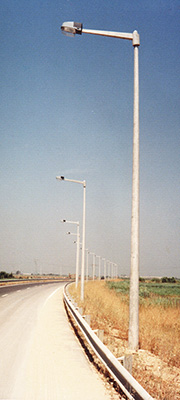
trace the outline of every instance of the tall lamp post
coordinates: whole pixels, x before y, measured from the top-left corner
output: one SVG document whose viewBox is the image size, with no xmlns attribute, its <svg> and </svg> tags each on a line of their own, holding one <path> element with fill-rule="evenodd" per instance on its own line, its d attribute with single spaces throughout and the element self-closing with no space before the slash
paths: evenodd
<svg viewBox="0 0 180 400">
<path fill-rule="evenodd" d="M 92 276 L 93 274 L 92 278 L 94 282 L 95 277 L 95 273 L 96 261 L 96 254 L 95 253 L 91 253 L 93 254 L 93 271 Z"/>
<path fill-rule="evenodd" d="M 100 256 L 96 256 L 99 258 L 99 265 L 98 263 L 99 267 L 98 271 L 99 271 L 98 277 L 99 281 L 101 277 L 101 257 Z"/>
<path fill-rule="evenodd" d="M 93 258 L 92 262 L 93 260 L 92 265 L 92 279 L 94 282 L 95 268 L 96 258 L 96 254 L 92 252 L 88 253 L 93 256 Z"/>
<path fill-rule="evenodd" d="M 72 22 L 64 22 L 61 27 L 62 32 L 67 35 L 73 36 L 76 34 L 80 34 L 84 33 L 89 34 L 105 36 L 122 39 L 131 40 L 134 48 L 134 99 L 133 122 L 133 165 L 132 188 L 132 203 L 131 226 L 131 262 L 130 285 L 130 302 L 129 325 L 129 348 L 133 350 L 137 349 L 139 345 L 139 71 L 138 50 L 140 43 L 140 38 L 138 33 L 136 30 L 132 33 L 127 33 L 106 31 L 98 30 L 84 29 L 82 23 Z"/>
<path fill-rule="evenodd" d="M 85 179 L 84 181 L 75 180 L 66 178 L 63 176 L 56 176 L 56 179 L 62 181 L 66 181 L 76 183 L 83 185 L 83 213 L 82 232 L 82 253 L 81 272 L 81 299 L 83 302 L 84 298 L 84 277 L 85 273 L 84 269 L 85 263 L 85 225 L 86 207 L 86 183 Z"/>
<path fill-rule="evenodd" d="M 89 266 L 88 268 L 89 256 L 89 251 L 90 250 L 86 249 L 86 253 L 87 251 L 86 256 L 86 282 L 88 282 L 88 277 L 89 271 L 88 270 Z"/>
<path fill-rule="evenodd" d="M 104 258 L 101 259 L 104 261 L 104 278 L 106 281 L 106 259 Z"/>
<path fill-rule="evenodd" d="M 77 241 L 76 245 L 77 243 L 76 256 L 76 289 L 78 285 L 79 269 L 79 250 L 80 240 L 79 225 L 79 221 L 76 222 L 76 221 L 61 220 L 61 222 L 65 223 L 76 224 L 77 226 L 77 233 L 72 235 L 76 235 L 77 237 Z M 71 234 L 73 233 L 69 232 L 67 233 Z"/>
</svg>

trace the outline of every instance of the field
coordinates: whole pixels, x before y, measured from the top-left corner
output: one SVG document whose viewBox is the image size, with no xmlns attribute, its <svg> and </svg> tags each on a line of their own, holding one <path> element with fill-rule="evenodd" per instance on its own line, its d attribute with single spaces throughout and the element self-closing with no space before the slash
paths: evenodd
<svg viewBox="0 0 180 400">
<path fill-rule="evenodd" d="M 140 350 L 133 354 L 133 375 L 150 394 L 155 398 L 159 400 L 180 400 L 180 282 L 174 283 L 149 282 L 143 281 L 140 284 L 140 309 L 139 344 Z M 120 357 L 128 352 L 128 332 L 129 310 L 129 280 L 119 280 L 117 281 L 91 281 L 85 284 L 85 298 L 83 304 L 80 300 L 80 287 L 76 290 L 73 284 L 69 289 L 72 296 L 83 309 L 83 314 L 90 314 L 91 318 L 91 325 L 92 329 L 104 329 L 104 342 L 116 357 Z"/>
</svg>

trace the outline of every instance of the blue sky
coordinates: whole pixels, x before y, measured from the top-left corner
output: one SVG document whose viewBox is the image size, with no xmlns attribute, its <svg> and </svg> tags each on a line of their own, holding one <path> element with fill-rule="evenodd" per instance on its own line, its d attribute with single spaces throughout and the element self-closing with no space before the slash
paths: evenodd
<svg viewBox="0 0 180 400">
<path fill-rule="evenodd" d="M 63 175 L 69 179 L 87 180 L 86 246 L 89 250 L 118 264 L 120 274 L 130 274 L 130 242 L 132 163 L 133 105 L 133 47 L 130 41 L 85 35 L 68 38 L 61 34 L 60 26 L 65 20 L 83 22 L 84 28 L 131 32 L 137 29 L 140 35 L 141 45 L 139 49 L 140 57 L 140 275 L 180 276 L 180 206 L 180 149 L 180 49 L 179 38 L 180 1 L 129 1 L 81 1 L 2 0 L 0 5 L 1 55 L 1 148 L 1 175 L 0 182 L 1 190 L 0 269 L 9 271 L 40 272 L 74 272 L 76 247 L 73 243 L 74 237 L 65 235 L 68 230 L 75 231 L 73 226 L 61 224 L 60 219 L 79 221 L 82 227 L 82 186 L 66 182 L 60 182 L 55 179 L 56 175 Z"/>
</svg>

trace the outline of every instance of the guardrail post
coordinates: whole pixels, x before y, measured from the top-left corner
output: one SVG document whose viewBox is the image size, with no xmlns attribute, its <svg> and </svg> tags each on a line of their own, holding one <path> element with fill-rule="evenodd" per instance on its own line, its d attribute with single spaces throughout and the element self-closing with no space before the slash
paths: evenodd
<svg viewBox="0 0 180 400">
<path fill-rule="evenodd" d="M 97 337 L 98 335 L 98 337 L 101 341 L 103 344 L 104 336 L 104 330 L 98 329 Z"/>
<path fill-rule="evenodd" d="M 133 361 L 132 354 L 125 354 L 123 360 L 123 366 L 127 369 L 125 370 L 129 370 L 128 371 L 132 376 L 132 367 Z"/>
<path fill-rule="evenodd" d="M 90 327 L 90 315 L 85 315 L 84 318 L 85 320 L 88 324 Z"/>
<path fill-rule="evenodd" d="M 103 344 L 104 334 L 104 330 L 97 329 L 93 330 L 93 331 L 101 341 Z"/>
</svg>

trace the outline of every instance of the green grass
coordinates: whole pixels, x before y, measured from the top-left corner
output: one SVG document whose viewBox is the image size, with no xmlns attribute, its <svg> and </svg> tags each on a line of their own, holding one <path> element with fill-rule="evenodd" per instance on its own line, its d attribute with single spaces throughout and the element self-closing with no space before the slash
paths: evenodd
<svg viewBox="0 0 180 400">
<path fill-rule="evenodd" d="M 140 304 L 155 304 L 160 305 L 166 307 L 175 307 L 180 306 L 180 281 L 176 281 L 175 283 L 168 283 L 160 282 L 156 283 L 151 281 L 139 281 L 139 288 Z M 106 284 L 110 290 L 115 290 L 117 294 L 119 294 L 123 297 L 125 301 L 128 301 L 129 293 L 130 281 L 126 279 L 121 281 L 107 281 Z"/>
</svg>

